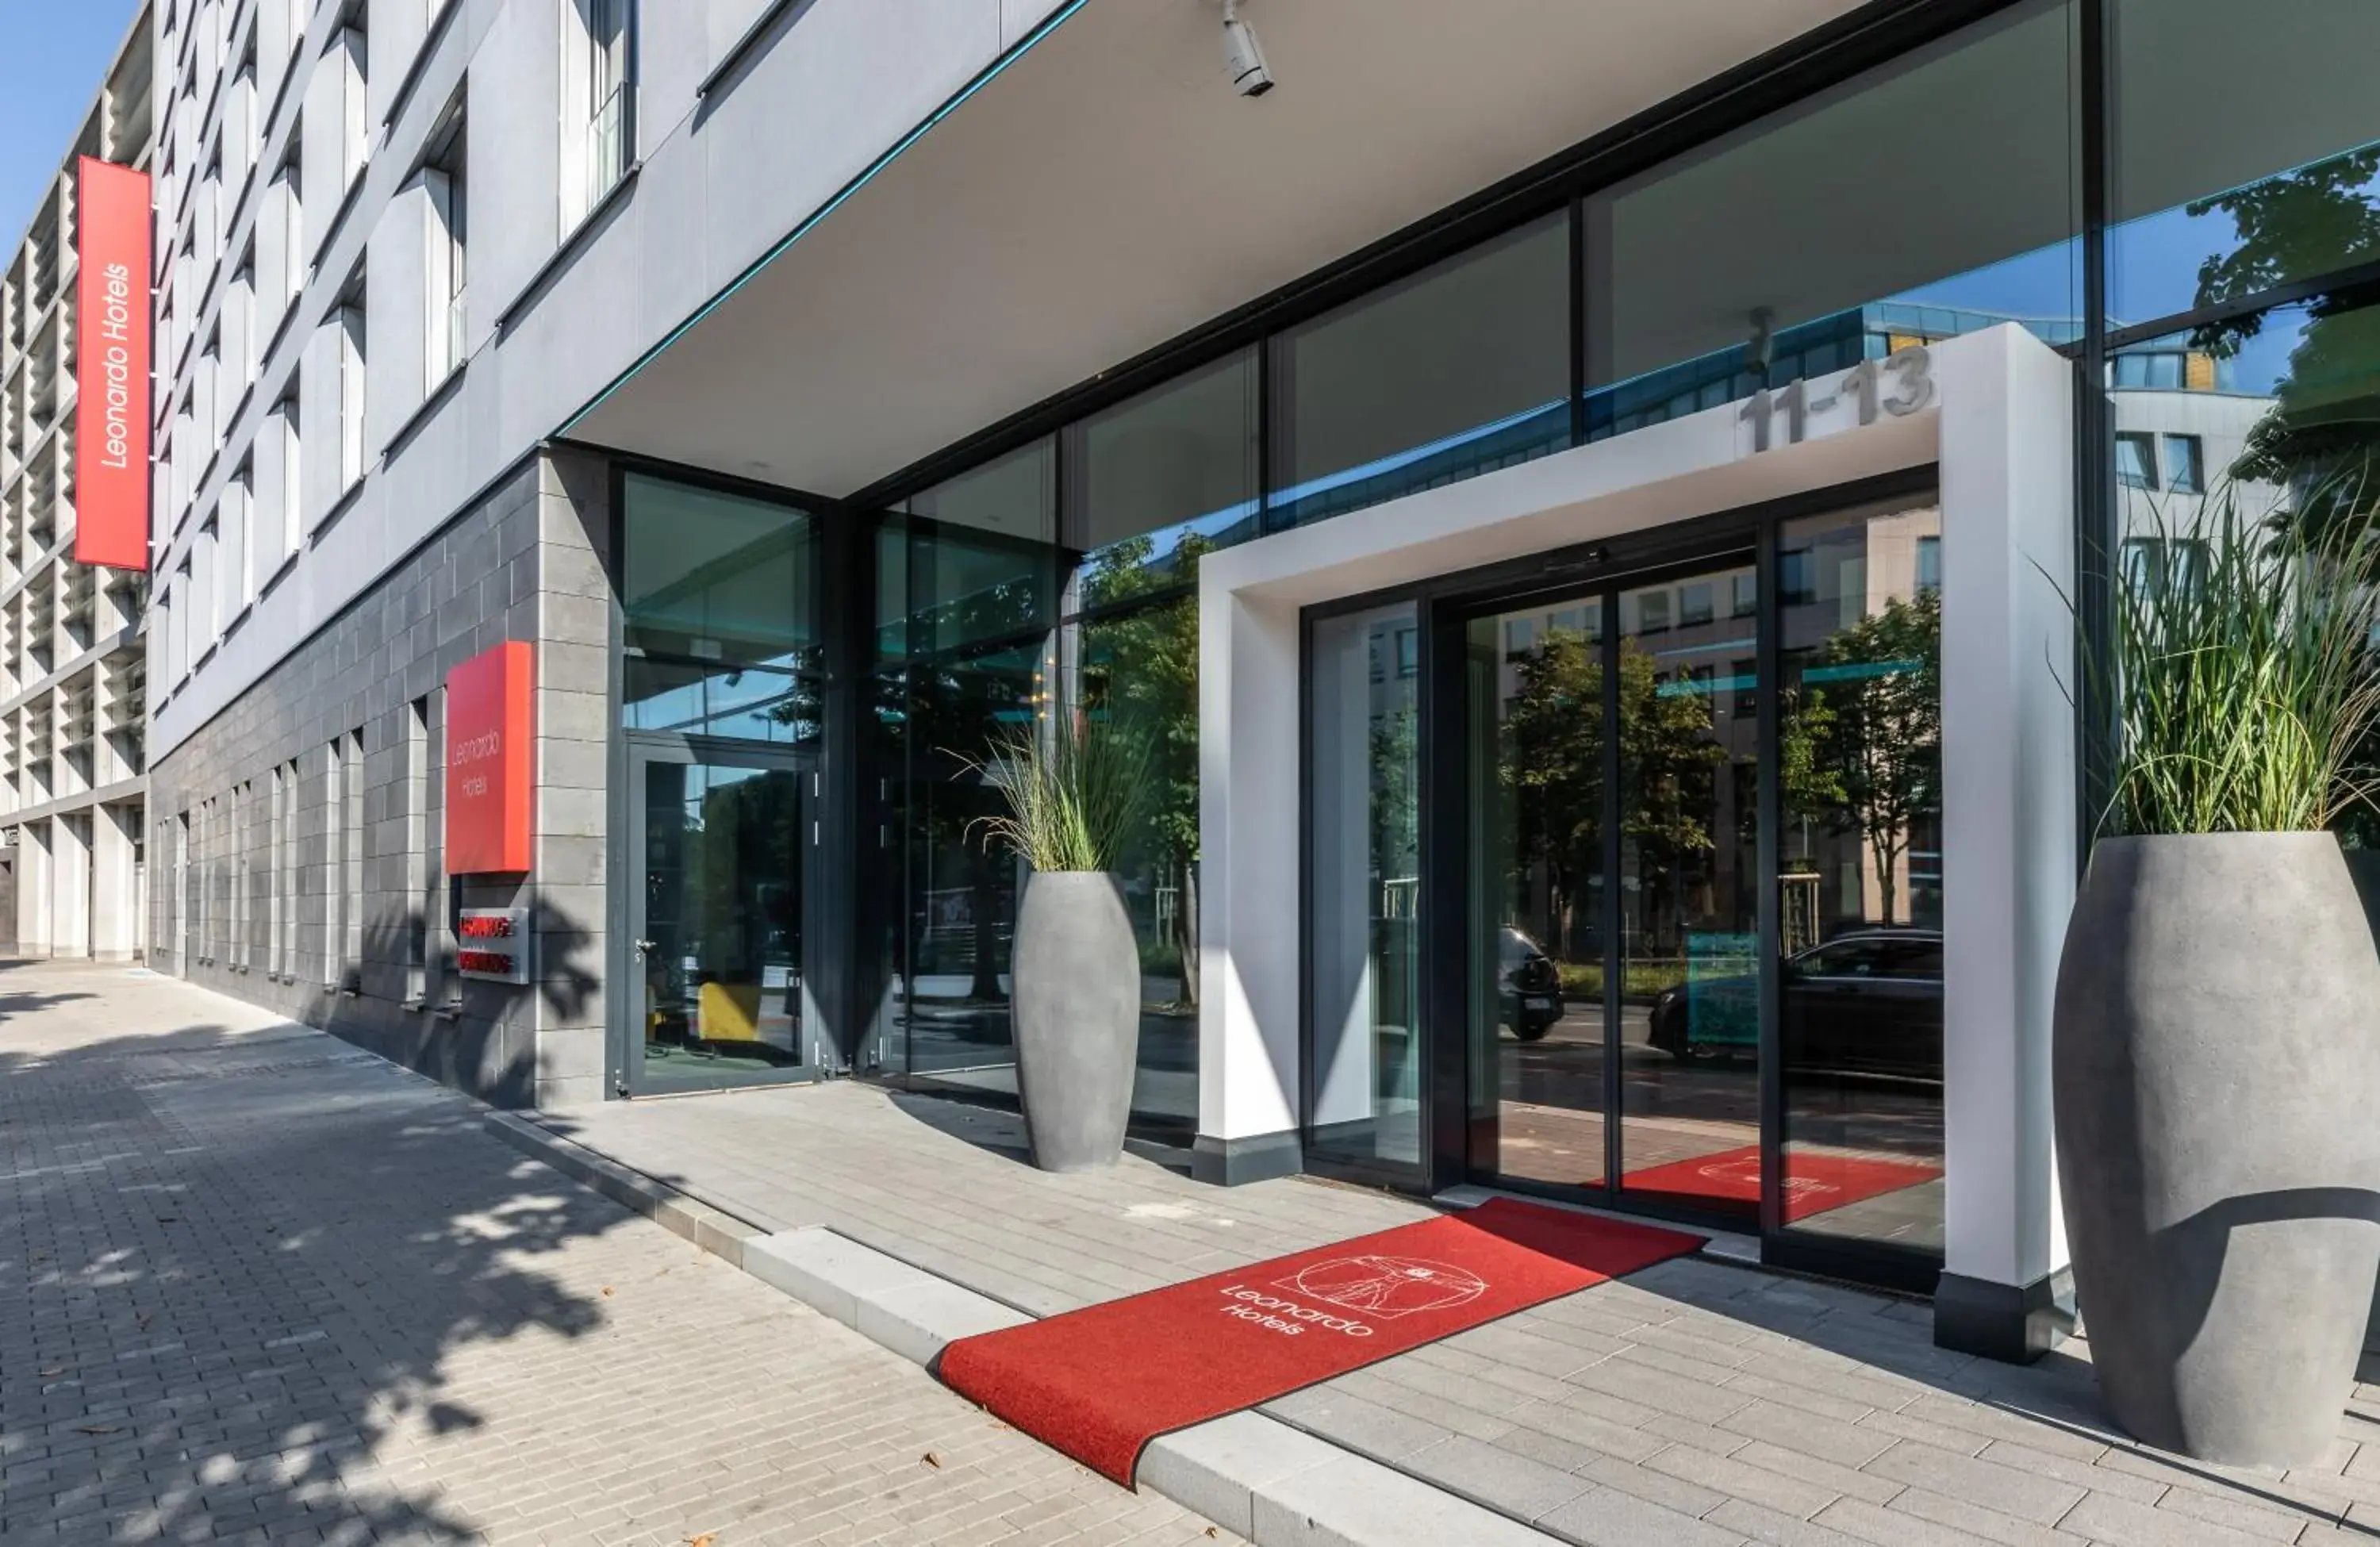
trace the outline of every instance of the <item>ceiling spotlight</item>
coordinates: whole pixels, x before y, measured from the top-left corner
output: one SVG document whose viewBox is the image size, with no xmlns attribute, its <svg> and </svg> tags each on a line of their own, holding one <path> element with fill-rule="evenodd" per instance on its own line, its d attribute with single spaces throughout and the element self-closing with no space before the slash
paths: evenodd
<svg viewBox="0 0 2380 1547">
<path fill-rule="evenodd" d="M 1238 17 L 1239 0 L 1224 0 L 1223 43 L 1226 68 L 1234 89 L 1245 97 L 1258 97 L 1270 91 L 1275 84 L 1254 30 Z"/>
</svg>

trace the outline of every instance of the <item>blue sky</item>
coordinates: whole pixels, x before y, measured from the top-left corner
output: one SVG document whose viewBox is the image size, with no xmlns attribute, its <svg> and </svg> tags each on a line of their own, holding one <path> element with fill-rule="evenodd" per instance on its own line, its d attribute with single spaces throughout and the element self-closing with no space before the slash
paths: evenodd
<svg viewBox="0 0 2380 1547">
<path fill-rule="evenodd" d="M 0 0 L 0 265 L 12 253 L 100 84 L 102 76 L 138 8 L 138 0 Z"/>
</svg>

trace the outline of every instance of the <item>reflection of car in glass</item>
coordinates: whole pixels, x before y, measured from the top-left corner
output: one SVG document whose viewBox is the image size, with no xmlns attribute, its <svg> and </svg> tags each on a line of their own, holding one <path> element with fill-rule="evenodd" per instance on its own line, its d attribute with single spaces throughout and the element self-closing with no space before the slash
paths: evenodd
<svg viewBox="0 0 2380 1547">
<path fill-rule="evenodd" d="M 1943 936 L 1937 930 L 1872 929 L 1844 934 L 1785 959 L 1781 985 L 1784 1054 L 1791 1066 L 1937 1080 L 1942 1078 L 1942 1003 Z M 1750 1054 L 1755 1051 L 1744 1031 L 1756 1025 L 1757 979 L 1739 974 L 1666 990 L 1654 1004 L 1648 1041 L 1682 1061 Z"/>
<path fill-rule="evenodd" d="M 1499 976 L 1500 1018 L 1524 1041 L 1540 1041 L 1562 1015 L 1560 977 L 1555 965 L 1527 934 L 1507 925 L 1499 931 Z"/>
</svg>

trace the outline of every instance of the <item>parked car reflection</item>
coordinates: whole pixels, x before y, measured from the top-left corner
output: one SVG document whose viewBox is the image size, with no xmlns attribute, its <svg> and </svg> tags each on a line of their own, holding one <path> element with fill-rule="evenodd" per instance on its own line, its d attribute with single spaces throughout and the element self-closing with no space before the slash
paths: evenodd
<svg viewBox="0 0 2380 1547">
<path fill-rule="evenodd" d="M 1805 1071 L 1827 1070 L 1937 1081 L 1942 1078 L 1942 996 L 1943 937 L 1937 930 L 1876 929 L 1847 933 L 1788 957 L 1782 968 L 1782 1037 L 1787 1066 Z M 1745 1032 L 1757 1024 L 1757 979 L 1739 974 L 1665 990 L 1654 1005 L 1648 1041 L 1682 1062 L 1750 1056 L 1756 1051 Z"/>
<path fill-rule="evenodd" d="M 1500 1018 L 1523 1041 L 1538 1041 L 1563 1015 L 1559 969 L 1535 941 L 1517 928 L 1504 926 L 1499 930 L 1499 972 Z"/>
</svg>

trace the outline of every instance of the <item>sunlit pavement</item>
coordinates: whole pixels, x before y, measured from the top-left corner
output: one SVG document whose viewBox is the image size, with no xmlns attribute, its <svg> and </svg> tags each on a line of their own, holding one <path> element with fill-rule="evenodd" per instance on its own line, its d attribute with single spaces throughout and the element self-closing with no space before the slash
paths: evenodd
<svg viewBox="0 0 2380 1547">
<path fill-rule="evenodd" d="M 328 1038 L 164 979 L 119 968 L 18 966 L 0 969 L 0 1541 L 128 1541 L 690 1543 L 1178 1543 L 1234 1540 L 1160 1499 L 1128 1494 L 990 1419 L 901 1359 L 483 1136 L 476 1104 Z"/>
</svg>

